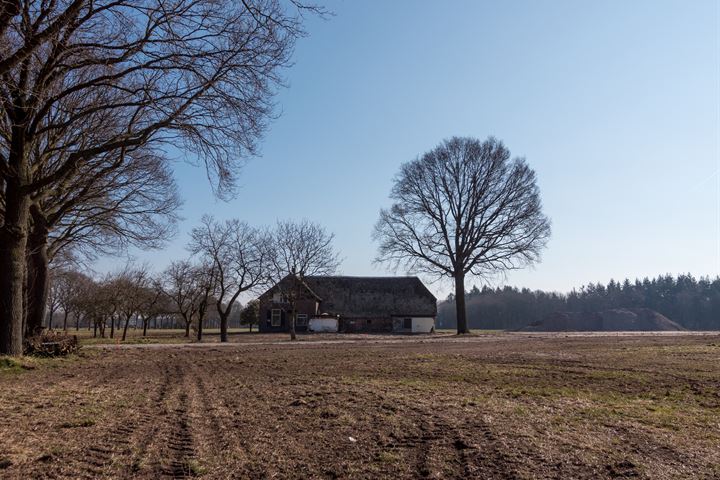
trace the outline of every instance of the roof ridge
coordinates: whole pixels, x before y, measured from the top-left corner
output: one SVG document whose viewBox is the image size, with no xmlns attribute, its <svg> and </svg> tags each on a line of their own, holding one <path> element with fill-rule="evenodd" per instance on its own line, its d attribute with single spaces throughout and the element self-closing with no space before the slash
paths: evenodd
<svg viewBox="0 0 720 480">
<path fill-rule="evenodd" d="M 304 278 L 351 278 L 374 279 L 408 279 L 412 278 L 415 279 L 419 279 L 419 277 L 414 275 L 400 276 L 372 276 L 350 275 L 309 275 Z"/>
</svg>

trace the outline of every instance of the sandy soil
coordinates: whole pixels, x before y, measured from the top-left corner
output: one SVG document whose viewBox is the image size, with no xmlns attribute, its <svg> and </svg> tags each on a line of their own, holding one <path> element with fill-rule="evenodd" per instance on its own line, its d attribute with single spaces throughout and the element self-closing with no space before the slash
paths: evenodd
<svg viewBox="0 0 720 480">
<path fill-rule="evenodd" d="M 720 335 L 606 335 L 508 334 L 466 337 L 308 336 L 292 345 L 282 336 L 243 336 L 231 345 L 105 347 L 87 348 L 79 358 L 43 364 L 32 370 L 0 372 L 0 478 L 325 478 L 720 478 Z"/>
</svg>

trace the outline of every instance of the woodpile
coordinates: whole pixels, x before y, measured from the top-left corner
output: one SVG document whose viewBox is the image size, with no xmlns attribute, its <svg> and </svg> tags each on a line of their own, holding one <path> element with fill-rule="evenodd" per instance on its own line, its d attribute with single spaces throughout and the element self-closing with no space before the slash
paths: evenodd
<svg viewBox="0 0 720 480">
<path fill-rule="evenodd" d="M 77 336 L 53 331 L 44 331 L 38 335 L 28 338 L 25 343 L 24 354 L 29 355 L 47 357 L 65 356 L 70 354 L 77 353 L 80 347 Z"/>
</svg>

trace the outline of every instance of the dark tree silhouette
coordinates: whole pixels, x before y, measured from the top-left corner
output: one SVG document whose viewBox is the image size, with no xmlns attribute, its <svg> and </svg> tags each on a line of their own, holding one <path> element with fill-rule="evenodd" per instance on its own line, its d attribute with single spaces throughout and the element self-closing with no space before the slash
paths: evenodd
<svg viewBox="0 0 720 480">
<path fill-rule="evenodd" d="M 252 332 L 253 325 L 259 325 L 259 300 L 255 299 L 248 302 L 246 306 L 241 310 L 240 317 L 240 325 L 249 325 L 249 331 Z"/>
<path fill-rule="evenodd" d="M 522 158 L 511 159 L 510 152 L 500 141 L 490 138 L 483 142 L 475 139 L 453 137 L 418 159 L 403 164 L 391 191 L 392 207 L 382 210 L 374 231 L 374 237 L 379 243 L 378 261 L 436 277 L 454 278 L 458 333 L 468 333 L 465 305 L 464 285 L 465 275 L 484 276 L 522 267 L 538 261 L 550 235 L 550 223 L 542 211 L 535 173 Z"/>
</svg>

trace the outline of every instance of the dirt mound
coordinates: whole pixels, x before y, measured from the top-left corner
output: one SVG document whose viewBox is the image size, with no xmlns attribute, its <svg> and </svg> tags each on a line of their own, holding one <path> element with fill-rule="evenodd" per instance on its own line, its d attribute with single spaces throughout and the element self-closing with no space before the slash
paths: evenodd
<svg viewBox="0 0 720 480">
<path fill-rule="evenodd" d="M 648 308 L 628 309 L 623 308 L 607 310 L 599 312 L 557 312 L 550 314 L 540 321 L 531 324 L 520 330 L 525 331 L 654 331 L 678 331 L 685 330 L 683 327 L 657 312 Z"/>
</svg>

